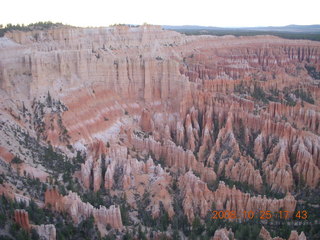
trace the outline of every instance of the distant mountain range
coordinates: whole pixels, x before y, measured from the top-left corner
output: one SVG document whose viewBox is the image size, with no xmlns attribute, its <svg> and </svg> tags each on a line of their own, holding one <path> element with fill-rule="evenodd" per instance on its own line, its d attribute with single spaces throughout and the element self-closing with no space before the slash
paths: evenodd
<svg viewBox="0 0 320 240">
<path fill-rule="evenodd" d="M 257 27 L 215 27 L 207 26 L 187 25 L 177 26 L 163 25 L 164 30 L 165 29 L 172 30 L 208 30 L 213 31 L 211 30 L 222 31 L 259 31 L 270 32 L 268 31 L 275 32 L 282 32 L 301 33 L 312 33 L 319 34 L 320 32 L 320 25 L 295 25 L 279 26 Z"/>
</svg>

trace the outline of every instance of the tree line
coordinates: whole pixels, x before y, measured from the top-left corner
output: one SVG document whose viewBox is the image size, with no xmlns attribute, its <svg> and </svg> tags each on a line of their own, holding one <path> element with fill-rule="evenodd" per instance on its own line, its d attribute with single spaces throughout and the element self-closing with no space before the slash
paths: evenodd
<svg viewBox="0 0 320 240">
<path fill-rule="evenodd" d="M 6 32 L 15 31 L 13 30 L 22 31 L 43 30 L 57 27 L 66 26 L 68 26 L 61 23 L 54 23 L 50 21 L 41 22 L 40 20 L 40 22 L 32 23 L 27 25 L 21 24 L 16 24 L 16 25 L 9 23 L 4 26 L 5 25 L 0 24 L 0 37 L 2 37 L 4 36 Z"/>
</svg>

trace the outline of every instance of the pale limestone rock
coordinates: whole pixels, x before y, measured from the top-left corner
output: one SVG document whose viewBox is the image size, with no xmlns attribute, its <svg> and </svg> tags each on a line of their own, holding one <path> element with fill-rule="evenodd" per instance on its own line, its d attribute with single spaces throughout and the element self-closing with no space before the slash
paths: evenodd
<svg viewBox="0 0 320 240">
<path fill-rule="evenodd" d="M 100 208 L 94 208 L 90 203 L 86 203 L 82 202 L 80 198 L 76 193 L 70 192 L 66 196 L 62 196 L 58 193 L 56 189 L 48 189 L 45 194 L 45 203 L 47 207 L 51 206 L 50 207 L 57 211 L 62 212 L 67 212 L 71 217 L 76 224 L 80 223 L 83 220 L 93 216 L 97 224 L 101 224 L 105 226 L 109 223 L 113 228 L 120 229 L 123 227 L 121 218 L 120 209 L 118 206 L 113 205 L 108 209 L 101 205 Z"/>
<path fill-rule="evenodd" d="M 263 227 L 262 226 L 259 236 L 264 240 L 284 240 L 283 238 L 277 237 L 272 238 L 269 232 Z M 289 240 L 305 240 L 307 239 L 304 233 L 305 232 L 301 232 L 299 236 L 297 232 L 298 231 L 293 230 L 290 235 L 288 239 Z"/>
<path fill-rule="evenodd" d="M 43 225 L 34 225 L 33 227 L 37 232 L 40 238 L 40 239 L 47 240 L 56 240 L 56 229 L 54 225 L 53 224 L 49 224 L 45 225 L 41 224 Z"/>
<path fill-rule="evenodd" d="M 293 230 L 293 232 L 292 230 L 288 240 L 305 240 L 307 239 L 304 233 L 305 232 L 301 232 L 299 236 L 297 232 L 298 231 Z"/>
<path fill-rule="evenodd" d="M 213 240 L 232 240 L 234 239 L 234 235 L 232 231 L 232 229 L 227 230 L 226 228 L 224 228 L 216 230 L 214 235 L 212 239 Z"/>
</svg>

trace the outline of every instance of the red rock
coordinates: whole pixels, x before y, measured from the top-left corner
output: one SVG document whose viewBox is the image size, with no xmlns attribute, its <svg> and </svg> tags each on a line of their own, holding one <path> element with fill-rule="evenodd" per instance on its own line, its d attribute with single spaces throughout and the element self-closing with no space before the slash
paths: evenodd
<svg viewBox="0 0 320 240">
<path fill-rule="evenodd" d="M 18 209 L 14 211 L 14 219 L 17 224 L 21 226 L 24 230 L 29 231 L 31 228 L 31 226 L 29 222 L 28 212 L 24 210 L 20 209 Z"/>
<path fill-rule="evenodd" d="M 188 218 L 189 222 L 193 221 L 195 215 L 198 214 L 203 218 L 211 209 L 212 203 L 215 203 L 217 210 L 231 210 L 236 211 L 238 216 L 243 216 L 243 211 L 252 211 L 256 212 L 263 211 L 269 211 L 274 212 L 283 209 L 292 215 L 296 205 L 296 200 L 289 192 L 284 199 L 267 199 L 264 195 L 263 199 L 260 195 L 257 197 L 252 197 L 248 194 L 242 192 L 234 187 L 232 189 L 226 186 L 224 182 L 220 182 L 218 189 L 214 192 L 209 190 L 206 183 L 203 182 L 190 171 L 185 174 L 186 175 L 180 177 L 179 181 L 179 185 L 182 190 L 184 198 L 183 203 L 183 209 Z M 194 209 L 200 209 L 199 213 L 195 213 Z"/>
<path fill-rule="evenodd" d="M 262 189 L 262 184 L 263 184 L 261 175 L 260 174 L 259 170 L 255 170 L 253 166 L 246 158 L 242 157 L 241 157 L 239 161 L 235 163 L 234 160 L 230 159 L 225 161 L 221 161 L 218 170 L 218 172 L 220 175 L 223 169 L 225 172 L 225 176 L 235 181 L 244 182 L 252 186 L 258 191 L 260 192 Z"/>
<path fill-rule="evenodd" d="M 300 181 L 305 181 L 307 185 L 308 185 L 313 188 L 317 187 L 320 180 L 320 171 L 318 166 L 314 163 L 314 159 L 312 155 L 307 148 L 303 142 L 303 141 L 300 137 L 295 144 L 293 146 L 293 150 L 292 150 L 295 155 L 296 159 L 296 162 L 293 168 Z"/>
<path fill-rule="evenodd" d="M 89 189 L 91 184 L 91 173 L 93 165 L 93 160 L 91 156 L 90 156 L 86 159 L 85 163 L 81 164 L 81 179 L 83 184 L 86 189 Z"/>
<path fill-rule="evenodd" d="M 144 109 L 142 113 L 140 121 L 140 125 L 143 131 L 148 132 L 152 132 L 154 128 L 154 124 L 152 119 L 151 117 L 151 113 L 146 109 Z"/>
<path fill-rule="evenodd" d="M 135 136 L 132 136 L 132 143 L 138 151 L 143 151 L 147 150 L 152 152 L 157 160 L 161 158 L 165 160 L 166 164 L 174 169 L 181 171 L 186 171 L 192 169 L 200 174 L 201 178 L 206 181 L 213 181 L 217 178 L 215 172 L 211 169 L 204 167 L 203 163 L 196 161 L 194 154 L 190 150 L 184 151 L 181 147 L 177 147 L 173 142 L 169 141 L 164 141 L 163 145 L 159 142 L 157 142 L 151 138 L 141 139 Z"/>
<path fill-rule="evenodd" d="M 56 204 L 59 203 L 61 201 L 62 197 L 56 188 L 51 188 L 53 189 L 47 189 L 45 193 L 45 203 L 46 207 L 52 207 L 53 209 L 57 209 L 60 207 Z"/>
<path fill-rule="evenodd" d="M 190 115 L 188 114 L 186 118 L 185 125 L 186 134 L 187 140 L 187 148 L 190 149 L 193 153 L 195 150 L 195 139 L 194 135 L 193 128 Z"/>
<path fill-rule="evenodd" d="M 262 226 L 259 236 L 264 240 L 283 240 L 283 238 L 277 237 L 272 238 L 269 232 L 263 227 Z M 298 231 L 293 230 L 292 232 L 291 230 L 290 238 L 289 236 L 288 240 L 306 240 L 306 237 L 303 231 L 299 236 L 297 232 Z"/>
<path fill-rule="evenodd" d="M 8 151 L 8 150 L 1 146 L 0 147 L 0 157 L 5 160 L 5 161 L 9 163 L 14 157 L 14 155 Z"/>
<path fill-rule="evenodd" d="M 126 193 L 129 205 L 135 206 L 135 196 L 140 195 L 138 196 L 142 197 L 146 189 L 150 189 L 150 203 L 147 207 L 151 212 L 154 218 L 158 217 L 160 212 L 160 204 L 162 203 L 164 208 L 168 213 L 169 217 L 172 218 L 174 213 L 172 204 L 173 200 L 167 189 L 167 187 L 172 180 L 170 175 L 162 169 L 160 165 L 156 166 L 151 158 L 150 158 L 145 162 L 134 159 L 128 156 L 114 155 L 107 155 L 107 159 L 112 159 L 110 164 L 107 165 L 105 179 L 105 188 L 112 192 L 114 184 L 120 185 L 122 190 Z M 116 169 L 122 169 L 123 173 L 123 176 L 117 177 L 119 182 L 115 182 L 115 178 Z M 117 149 L 114 145 L 111 149 Z"/>
<path fill-rule="evenodd" d="M 239 146 L 235 138 L 232 127 L 233 123 L 233 116 L 231 112 L 230 112 L 226 121 L 226 124 L 224 128 L 220 129 L 219 133 L 217 137 L 216 142 L 213 148 L 212 149 L 208 159 L 209 164 L 214 167 L 214 159 L 216 155 L 220 152 L 220 159 L 224 159 L 228 156 L 234 158 L 239 158 L 240 156 L 240 151 Z"/>
<path fill-rule="evenodd" d="M 36 138 L 32 124 L 28 123 L 39 119 L 24 117 L 20 110 L 22 103 L 30 106 L 33 98 L 38 100 L 50 94 L 64 103 L 68 110 L 58 113 L 46 107 L 42 120 L 45 124 L 41 138 L 71 155 L 66 145 L 87 149 L 87 160 L 81 167 L 80 178 L 84 188 L 98 191 L 101 185 L 110 190 L 119 183 L 128 195 L 128 201 L 133 207 L 136 203 L 132 195 L 137 192 L 140 196 L 148 187 L 155 196 L 149 208 L 155 218 L 159 214 L 160 199 L 172 217 L 172 199 L 166 188 L 172 182 L 166 168 L 173 172 L 181 174 L 181 185 L 186 196 L 183 205 L 190 221 L 200 207 L 202 217 L 214 201 L 218 208 L 239 209 L 294 209 L 295 199 L 289 194 L 296 187 L 294 179 L 311 188 L 317 188 L 320 180 L 319 104 L 320 92 L 319 87 L 305 69 L 304 65 L 313 65 L 319 72 L 320 54 L 320 44 L 314 41 L 290 40 L 269 36 L 241 37 L 186 36 L 154 26 L 142 26 L 138 28 L 123 27 L 106 28 L 58 28 L 41 31 L 22 32 L 14 31 L 6 33 L 6 37 L 0 39 L 0 60 L 1 91 L 0 102 L 1 117 L 5 124 L 0 128 L 1 140 L 0 156 L 7 162 L 11 161 L 10 148 L 15 155 L 19 145 L 23 153 L 27 151 L 7 129 L 19 128 Z M 105 209 L 95 210 L 79 201 L 73 194 L 63 197 L 51 189 L 46 195 L 46 204 L 50 204 L 59 211 L 68 211 L 76 221 L 89 212 L 96 212 L 96 220 L 104 223 L 113 220 L 115 226 L 121 226 L 116 210 L 106 210 L 111 219 L 104 219 Z M 212 183 L 224 171 L 227 178 L 253 185 L 260 192 L 262 183 L 261 175 L 266 176 L 266 183 L 274 190 L 288 194 L 284 199 L 274 200 L 263 197 L 252 197 L 234 188 L 229 188 L 221 184 L 215 193 L 208 190 L 206 183 Z M 286 106 L 284 93 L 279 94 L 280 103 L 263 104 L 252 97 L 254 85 L 260 86 L 264 91 L 302 88 L 311 91 L 316 104 L 298 101 L 295 107 Z M 152 133 L 152 137 L 142 138 L 132 133 L 140 129 Z M 142 161 L 130 156 L 131 153 L 143 156 L 152 155 L 153 160 Z M 118 166 L 123 167 L 124 173 L 116 183 L 114 176 Z M 59 118 L 69 136 L 66 140 L 61 137 L 62 128 L 59 124 Z M 240 85 L 250 91 L 243 94 L 235 92 Z M 164 162 L 166 169 L 155 165 L 154 160 Z M 104 164 L 108 167 L 103 177 L 101 168 Z M 200 179 L 195 179 L 191 172 L 199 173 Z M 33 159 L 27 157 L 28 164 L 34 164 Z M 106 148 L 107 142 L 112 144 L 111 148 Z M 69 204 L 70 209 L 65 207 L 65 202 Z"/>
<path fill-rule="evenodd" d="M 177 133 L 176 134 L 177 136 L 176 141 L 178 145 L 182 146 L 184 142 L 185 137 L 184 136 L 184 128 L 180 121 L 178 121 L 177 124 L 176 129 Z"/>
<path fill-rule="evenodd" d="M 288 149 L 286 141 L 280 140 L 278 144 L 273 149 L 272 153 L 269 154 L 266 160 L 263 164 L 263 168 L 266 175 L 266 180 L 271 186 L 273 190 L 278 191 L 285 192 L 293 190 L 293 176 L 288 155 Z"/>
<path fill-rule="evenodd" d="M 92 215 L 94 217 L 96 224 L 101 224 L 105 226 L 109 223 L 113 228 L 120 229 L 123 227 L 121 218 L 120 209 L 118 206 L 111 205 L 109 209 L 101 205 L 100 208 L 94 208 L 90 203 L 86 203 L 82 202 L 80 198 L 76 193 L 70 192 L 67 196 L 62 196 L 58 193 L 56 189 L 48 189 L 45 194 L 45 202 L 47 207 L 50 206 L 55 210 L 61 212 L 67 212 L 71 217 L 76 224 L 80 223 L 81 220 L 88 218 Z"/>
<path fill-rule="evenodd" d="M 24 230 L 29 231 L 32 229 L 35 229 L 41 238 L 41 239 L 50 240 L 56 240 L 56 229 L 54 225 L 53 224 L 45 225 L 32 225 L 29 223 L 29 219 L 28 212 L 22 209 L 16 209 L 14 212 L 14 219 L 17 224 L 21 226 Z"/>
</svg>

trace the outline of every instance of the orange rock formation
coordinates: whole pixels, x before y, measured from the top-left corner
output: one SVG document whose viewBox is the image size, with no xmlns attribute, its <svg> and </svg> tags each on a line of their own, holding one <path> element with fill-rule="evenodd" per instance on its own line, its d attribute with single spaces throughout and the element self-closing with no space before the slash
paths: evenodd
<svg viewBox="0 0 320 240">
<path fill-rule="evenodd" d="M 263 227 L 262 226 L 259 236 L 264 240 L 283 240 L 283 238 L 277 237 L 272 238 L 269 232 Z M 291 233 L 288 239 L 289 240 L 305 240 L 307 239 L 304 233 L 305 232 L 301 232 L 299 236 L 297 232 L 298 231 L 291 231 Z"/>
<path fill-rule="evenodd" d="M 286 197 L 282 199 L 269 199 L 265 196 L 261 197 L 262 196 L 253 197 L 246 193 L 244 193 L 234 187 L 232 188 L 227 187 L 224 182 L 220 182 L 217 190 L 213 192 L 209 190 L 206 183 L 202 181 L 190 171 L 180 177 L 179 184 L 184 196 L 183 205 L 184 210 L 190 222 L 192 222 L 195 216 L 199 214 L 201 217 L 205 217 L 212 207 L 212 203 L 214 203 L 217 210 L 229 210 L 236 211 L 237 216 L 243 216 L 243 211 L 252 211 L 256 212 L 263 211 L 268 211 L 275 212 L 283 209 L 289 212 L 291 217 L 296 206 L 296 200 L 289 192 Z M 200 209 L 199 213 L 194 209 Z"/>
<path fill-rule="evenodd" d="M 126 194 L 128 203 L 134 208 L 137 204 L 134 196 L 140 197 L 146 192 L 151 194 L 151 202 L 147 209 L 157 218 L 162 204 L 171 218 L 174 213 L 170 188 L 173 174 L 179 176 L 179 187 L 183 195 L 183 209 L 190 223 L 197 214 L 204 217 L 214 202 L 217 209 L 227 209 L 239 212 L 245 210 L 266 210 L 275 211 L 281 208 L 293 211 L 297 202 L 291 194 L 304 188 L 317 189 L 320 182 L 320 114 L 319 101 L 320 93 L 318 80 L 308 71 L 309 66 L 320 72 L 320 43 L 315 41 L 291 40 L 268 36 L 243 37 L 187 36 L 171 31 L 162 30 L 160 26 L 141 26 L 137 28 L 121 27 L 84 29 L 80 28 L 59 28 L 41 31 L 22 32 L 16 31 L 6 33 L 5 37 L 0 39 L 0 137 L 0 156 L 6 167 L 19 150 L 26 158 L 26 165 L 34 166 L 38 164 L 33 158 L 18 130 L 36 139 L 41 146 L 49 143 L 68 156 L 73 156 L 75 149 L 87 152 L 85 162 L 74 176 L 79 178 L 84 188 L 98 191 L 102 188 L 108 189 L 112 195 Z M 122 224 L 119 207 L 112 206 L 109 210 L 103 207 L 98 209 L 84 202 L 74 192 L 62 197 L 56 190 L 48 190 L 45 195 L 46 203 L 58 211 L 68 212 L 76 223 L 93 215 L 97 224 L 110 224 L 115 228 L 122 229 Z M 216 191 L 209 190 L 208 185 L 212 185 L 221 177 L 248 185 L 261 194 L 266 186 L 272 191 L 286 194 L 285 198 L 277 200 L 259 196 L 253 196 L 221 183 Z M 302 89 L 314 99 L 309 102 L 294 92 Z M 217 233 L 217 238 L 223 238 L 224 230 Z"/>
<path fill-rule="evenodd" d="M 114 228 L 120 229 L 123 227 L 121 217 L 120 211 L 119 207 L 113 205 L 108 209 L 101 205 L 99 209 L 93 207 L 90 203 L 86 203 L 82 202 L 80 198 L 76 193 L 70 192 L 65 196 L 60 195 L 56 189 L 48 189 L 45 194 L 45 203 L 47 207 L 50 207 L 55 210 L 61 212 L 67 212 L 72 217 L 73 221 L 77 224 L 83 220 L 92 216 L 94 217 L 96 223 L 105 226 L 109 224 Z"/>
<path fill-rule="evenodd" d="M 18 209 L 14 211 L 14 218 L 15 222 L 19 225 L 25 230 L 29 231 L 31 228 L 31 226 L 29 222 L 29 216 L 27 211 L 20 209 Z"/>
</svg>

